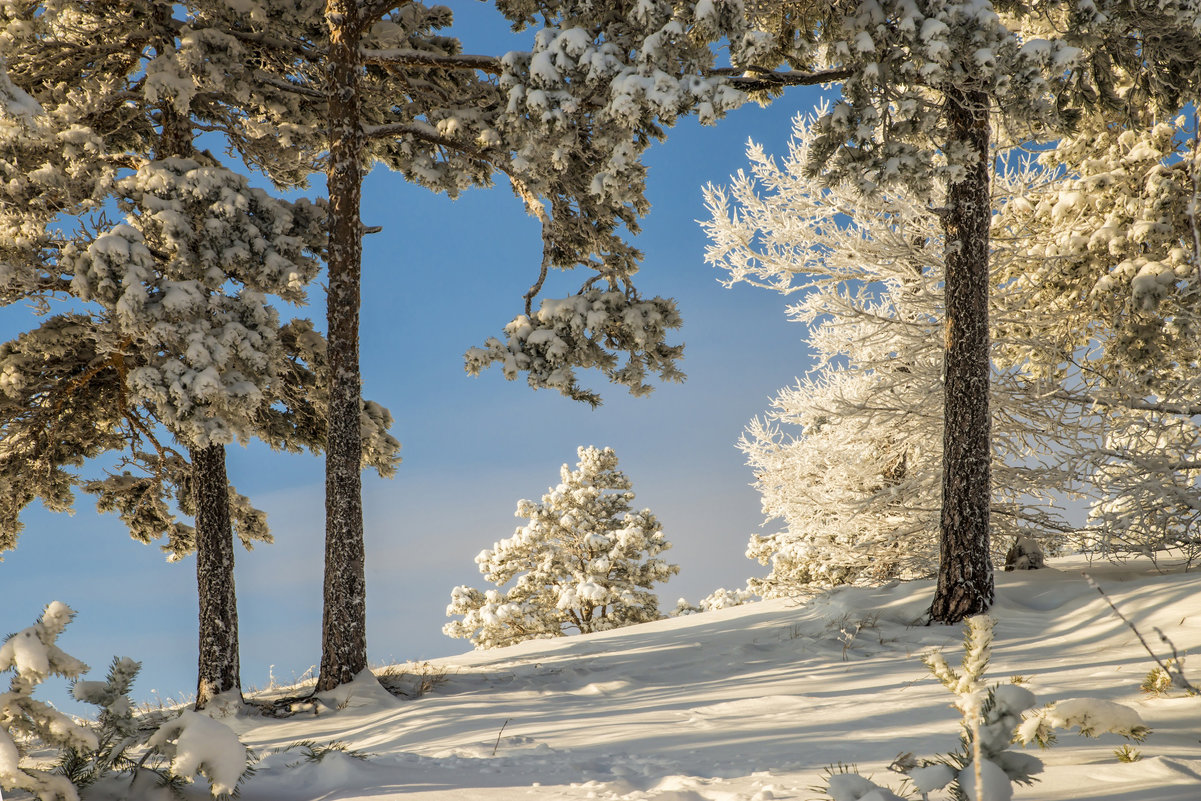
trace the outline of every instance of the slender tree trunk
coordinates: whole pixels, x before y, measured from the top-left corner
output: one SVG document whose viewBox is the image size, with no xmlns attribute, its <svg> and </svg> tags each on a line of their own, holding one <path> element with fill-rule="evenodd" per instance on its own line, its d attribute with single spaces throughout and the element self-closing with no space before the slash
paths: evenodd
<svg viewBox="0 0 1201 801">
<path fill-rule="evenodd" d="M 212 445 L 190 449 L 196 530 L 197 586 L 199 611 L 198 642 L 198 668 L 196 710 L 203 709 L 217 694 L 236 691 L 241 702 L 239 641 L 234 569 L 234 551 L 224 445 Z M 167 101 L 161 107 L 162 125 L 155 158 L 193 157 L 195 153 L 191 121 Z M 169 6 L 159 6 L 155 13 L 164 33 L 156 48 L 160 55 L 170 52 L 174 45 L 174 30 L 170 22 L 171 10 Z"/>
<path fill-rule="evenodd" d="M 945 416 L 943 470 L 943 502 L 940 531 L 940 559 L 937 588 L 930 610 L 931 621 L 953 623 L 987 610 L 994 601 L 993 569 L 990 556 L 990 435 L 989 392 L 990 368 L 988 315 L 990 198 L 988 96 L 981 91 L 946 94 L 950 141 L 965 143 L 977 157 L 964 178 L 948 187 L 947 209 L 943 218 L 946 251 L 945 302 Z"/>
<path fill-rule="evenodd" d="M 234 550 L 224 445 L 191 449 L 194 500 L 196 507 L 196 546 L 199 607 L 199 648 L 196 710 L 203 709 L 217 694 L 236 691 L 241 702 L 237 607 L 234 576 Z"/>
<path fill-rule="evenodd" d="M 356 0 L 327 0 L 330 156 L 327 177 L 330 208 L 327 314 L 330 398 L 326 449 L 326 529 L 322 655 L 317 691 L 325 691 L 349 681 L 367 667 L 365 601 L 364 538 L 361 497 L 360 378 L 358 341 L 361 259 L 360 205 L 363 143 L 359 86 L 359 12 Z"/>
</svg>

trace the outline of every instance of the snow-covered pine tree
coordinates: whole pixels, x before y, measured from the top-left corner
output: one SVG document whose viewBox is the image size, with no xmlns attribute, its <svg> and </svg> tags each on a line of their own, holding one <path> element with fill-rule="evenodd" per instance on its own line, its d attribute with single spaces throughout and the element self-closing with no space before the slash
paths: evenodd
<svg viewBox="0 0 1201 801">
<path fill-rule="evenodd" d="M 237 42 L 282 53 L 262 69 L 308 105 L 296 119 L 329 136 L 322 144 L 330 204 L 328 328 L 332 374 L 327 476 L 327 558 L 320 691 L 350 680 L 366 667 L 363 542 L 356 415 L 349 412 L 358 393 L 357 314 L 361 275 L 359 200 L 363 172 L 374 159 L 431 189 L 453 193 L 503 173 L 532 214 L 541 221 L 544 247 L 537 279 L 523 298 L 526 311 L 506 328 L 506 341 L 493 339 L 467 353 L 469 371 L 499 362 L 510 379 L 524 372 L 532 386 L 555 388 L 572 397 L 597 403 L 598 395 L 577 385 L 575 367 L 598 367 L 611 380 L 639 394 L 649 391 L 647 372 L 676 381 L 681 348 L 666 344 L 666 334 L 680 322 L 672 300 L 640 297 L 632 281 L 640 254 L 622 238 L 644 212 L 642 150 L 680 115 L 696 111 L 706 122 L 743 101 L 736 70 L 713 68 L 712 43 L 728 28 L 746 29 L 745 16 L 736 5 L 624 2 L 603 7 L 581 2 L 504 2 L 499 7 L 518 26 L 543 23 L 531 53 L 511 53 L 502 58 L 464 54 L 458 41 L 442 32 L 451 22 L 450 10 L 414 2 L 327 0 L 320 35 L 312 28 L 312 14 L 302 14 L 287 36 L 269 36 L 256 27 L 271 24 L 263 15 L 242 16 Z M 574 295 L 532 306 L 541 293 L 549 268 L 588 267 L 589 276 Z M 798 73 L 773 79 L 772 85 L 819 82 L 824 77 Z M 737 56 L 754 53 L 758 39 L 732 35 Z"/>
<path fill-rule="evenodd" d="M 912 3 L 905 2 L 849 2 L 814 10 L 806 29 L 818 31 L 823 56 L 832 67 L 847 71 L 842 96 L 817 123 L 809 169 L 823 172 L 831 183 L 849 179 L 866 194 L 903 185 L 938 209 L 942 232 L 945 295 L 943 379 L 945 387 L 939 581 L 930 612 L 934 620 L 953 622 L 987 609 L 993 598 L 989 532 L 991 506 L 988 311 L 991 128 L 995 122 L 1015 125 L 1024 131 L 1044 129 L 1054 122 L 1056 110 L 1043 72 L 1061 73 L 1070 67 L 1075 51 L 1043 41 L 1041 62 L 1021 43 L 988 1 Z"/>
<path fill-rule="evenodd" d="M 5 537 L 14 540 L 20 508 L 39 495 L 59 509 L 70 501 L 71 468 L 107 450 L 126 451 L 125 464 L 142 469 L 86 483 L 103 510 L 117 510 L 140 540 L 168 534 L 168 551 L 177 556 L 196 548 L 201 631 L 197 706 L 239 686 L 230 519 L 245 543 L 267 537 L 264 516 L 227 486 L 223 446 L 258 435 L 276 447 L 296 449 L 323 445 L 325 393 L 316 380 L 325 360 L 324 342 L 305 320 L 282 326 L 267 296 L 302 303 L 326 243 L 322 206 L 274 199 L 193 146 L 197 130 L 223 132 L 240 144 L 264 99 L 238 78 L 250 71 L 229 35 L 173 17 L 178 8 L 166 3 L 128 4 L 118 12 L 84 3 L 49 7 L 7 8 L 0 19 L 6 54 L 22 54 L 20 69 L 8 72 L 44 113 L 5 119 L 15 157 L 5 165 L 17 178 L 4 189 L 33 203 L 4 205 L 5 223 L 35 243 L 5 259 L 5 302 L 60 292 L 87 305 L 90 313 L 61 315 L 5 347 L 5 484 Z M 363 451 L 383 473 L 392 470 L 397 443 L 386 434 L 387 411 L 371 403 L 361 408 L 373 443 Z M 54 229 L 53 215 L 90 213 L 71 236 Z M 176 521 L 167 503 L 172 494 L 182 512 L 196 516 L 196 530 Z M 115 200 L 125 220 L 113 226 L 99 203 Z M 270 142 L 250 150 L 262 160 L 283 146 L 273 137 L 259 137 Z M 187 454 L 162 443 L 154 425 L 166 426 Z M 43 169 L 29 174 L 29 152 L 46 154 Z M 86 173 L 81 156 L 108 168 Z M 82 171 L 92 183 L 70 193 Z M 136 171 L 117 178 L 117 168 Z"/>
<path fill-rule="evenodd" d="M 937 569 L 943 424 L 941 327 L 943 254 L 939 219 L 923 200 L 903 187 L 867 194 L 847 182 L 829 186 L 811 171 L 812 122 L 798 116 L 787 156 L 777 162 L 756 145 L 749 146 L 750 175 L 739 173 L 728 188 L 706 186 L 708 261 L 728 272 L 727 284 L 742 281 L 801 298 L 788 309 L 793 319 L 808 325 L 807 342 L 816 360 L 815 375 L 778 394 L 766 419 L 753 421 L 740 443 L 754 472 L 766 516 L 784 521 L 783 532 L 751 538 L 747 555 L 772 568 L 767 578 L 751 580 L 751 588 L 765 596 L 788 595 L 805 586 L 930 575 Z M 993 531 L 1009 540 L 1025 532 L 1046 537 L 1067 527 L 1053 514 L 1050 499 L 1068 490 L 1057 438 L 1064 402 L 1046 398 L 1051 388 L 1008 370 L 994 370 L 990 404 L 993 416 Z M 996 197 L 1020 196 L 1041 178 L 1036 173 L 1020 172 L 997 176 Z M 1014 318 L 1028 320 L 1025 311 L 1000 307 L 995 325 Z M 1004 252 L 994 255 L 998 266 L 1007 262 Z"/>
<path fill-rule="evenodd" d="M 530 520 L 511 537 L 498 542 L 475 557 L 481 574 L 498 588 L 483 592 L 466 586 L 455 587 L 446 615 L 464 617 L 446 624 L 443 630 L 450 637 L 467 638 L 478 648 L 498 647 L 526 640 L 563 636 L 571 629 L 584 634 L 659 619 L 658 597 L 651 588 L 678 573 L 678 568 L 657 557 L 671 547 L 651 510 L 631 511 L 632 483 L 617 467 L 618 460 L 612 448 L 579 447 L 577 469 L 561 466 L 561 482 L 542 497 L 541 503 L 519 500 L 516 515 Z"/>
</svg>

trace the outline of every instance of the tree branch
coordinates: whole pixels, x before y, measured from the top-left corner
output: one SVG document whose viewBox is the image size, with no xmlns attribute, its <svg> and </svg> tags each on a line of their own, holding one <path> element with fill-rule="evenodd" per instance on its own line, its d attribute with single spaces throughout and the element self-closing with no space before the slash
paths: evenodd
<svg viewBox="0 0 1201 801">
<path fill-rule="evenodd" d="M 287 40 L 252 32 L 226 29 L 221 29 L 222 32 L 241 41 L 264 45 L 279 49 L 289 50 L 314 62 L 322 62 L 327 55 L 322 48 L 315 48 L 295 40 Z"/>
<path fill-rule="evenodd" d="M 1122 408 L 1145 411 L 1160 412 L 1184 416 L 1192 416 L 1201 415 L 1201 406 L 1155 402 L 1138 399 L 1111 400 L 1087 394 L 1079 394 L 1071 393 L 1065 390 L 1058 390 L 1045 397 L 1075 403 L 1081 405 L 1093 405 L 1109 408 Z"/>
<path fill-rule="evenodd" d="M 501 74 L 502 68 L 500 59 L 492 56 L 478 55 L 444 55 L 403 48 L 383 50 L 364 48 L 359 53 L 365 63 L 375 65 L 395 65 L 435 67 L 452 70 L 476 70 L 495 75 Z"/>
<path fill-rule="evenodd" d="M 755 68 L 742 69 L 734 68 L 718 68 L 705 71 L 705 76 L 727 77 L 729 83 L 742 90 L 753 91 L 794 86 L 808 86 L 834 82 L 846 79 L 852 74 L 850 70 L 831 70 L 809 73 L 792 70 L 777 72 Z"/>
<path fill-rule="evenodd" d="M 412 0 L 365 0 L 359 4 L 359 18 L 364 29 L 381 19 L 392 11 L 410 4 Z"/>
<path fill-rule="evenodd" d="M 254 76 L 256 80 L 279 89 L 301 95 L 307 97 L 318 99 L 324 101 L 328 99 L 327 93 L 304 86 L 298 85 L 272 75 L 261 70 L 257 70 Z"/>
<path fill-rule="evenodd" d="M 411 123 L 394 123 L 370 126 L 364 126 L 363 133 L 366 139 L 378 139 L 396 136 L 411 136 L 432 144 L 452 149 L 474 158 L 491 163 L 504 172 L 504 167 L 496 165 L 492 158 L 483 150 L 469 143 L 442 135 L 431 124 L 420 122 Z"/>
</svg>

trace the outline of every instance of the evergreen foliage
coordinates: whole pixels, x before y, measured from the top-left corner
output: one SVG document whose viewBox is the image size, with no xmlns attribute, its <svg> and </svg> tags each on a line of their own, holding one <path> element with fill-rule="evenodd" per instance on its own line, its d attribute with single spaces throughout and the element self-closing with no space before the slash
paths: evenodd
<svg viewBox="0 0 1201 801">
<path fill-rule="evenodd" d="M 58 768 L 76 788 L 85 789 L 113 771 L 125 772 L 134 770 L 138 763 L 130 753 L 131 749 L 143 745 L 146 737 L 135 720 L 133 705 L 129 695 L 130 689 L 141 667 L 140 663 L 126 657 L 115 657 L 104 682 L 76 680 L 72 688 L 72 694 L 77 700 L 100 707 L 96 722 L 92 728 L 97 738 L 96 748 L 67 748 L 61 755 Z"/>
<path fill-rule="evenodd" d="M 475 557 L 481 573 L 498 588 L 483 592 L 463 585 L 454 589 L 447 616 L 464 615 L 443 627 L 448 636 L 470 639 L 478 648 L 498 647 L 526 640 L 563 636 L 570 628 L 584 634 L 659 619 L 658 597 L 650 588 L 678 573 L 679 568 L 657 557 L 670 547 L 650 509 L 631 512 L 631 481 L 617 469 L 617 457 L 611 448 L 579 447 L 577 469 L 561 466 L 561 482 L 545 494 L 540 503 L 521 499 L 516 514 L 530 519 L 512 537 L 498 542 Z"/>
<path fill-rule="evenodd" d="M 10 636 L 0 647 L 0 671 L 13 673 L 9 691 L 0 694 L 0 787 L 6 790 L 26 790 L 42 801 L 77 801 L 78 793 L 67 776 L 21 765 L 22 750 L 32 743 L 40 743 L 60 750 L 95 751 L 100 745 L 94 733 L 48 704 L 32 697 L 37 686 L 52 675 L 74 680 L 89 670 L 87 665 L 63 651 L 56 641 L 76 613 L 58 601 L 49 604 L 37 623 Z"/>
<path fill-rule="evenodd" d="M 53 509 L 67 508 L 73 485 L 96 494 L 101 511 L 117 511 L 135 538 L 147 541 L 166 535 L 170 557 L 197 551 L 201 614 L 199 705 L 239 684 L 231 525 L 246 544 L 269 538 L 264 515 L 227 485 L 223 446 L 256 436 L 286 450 L 320 449 L 328 438 L 321 412 L 329 398 L 324 343 L 306 320 L 281 324 L 274 302 L 301 304 L 327 250 L 326 204 L 278 199 L 251 184 L 194 143 L 201 131 L 221 133 L 247 162 L 275 165 L 270 175 L 282 184 L 303 181 L 307 170 L 271 126 L 297 104 L 265 71 L 279 62 L 243 46 L 242 30 L 208 4 L 185 7 L 149 0 L 113 10 L 88 3 L 0 6 L 0 40 L 11 60 L 6 79 L 34 102 L 3 109 L 6 167 L 44 159 L 43 168 L 4 185 L 0 227 L 17 233 L 0 269 L 0 301 L 33 300 L 48 311 L 50 297 L 65 297 L 77 311 L 55 316 L 3 350 L 5 384 L 0 390 L 0 486 L 7 490 L 0 520 L 0 549 L 15 545 L 20 509 L 39 496 Z M 398 444 L 385 430 L 391 419 L 379 405 L 364 405 L 356 392 L 354 401 L 373 442 L 363 449 L 382 474 L 393 471 Z M 79 475 L 83 463 L 108 451 L 121 453 L 119 468 L 98 479 Z M 195 528 L 177 519 L 177 511 L 196 518 Z"/>
</svg>

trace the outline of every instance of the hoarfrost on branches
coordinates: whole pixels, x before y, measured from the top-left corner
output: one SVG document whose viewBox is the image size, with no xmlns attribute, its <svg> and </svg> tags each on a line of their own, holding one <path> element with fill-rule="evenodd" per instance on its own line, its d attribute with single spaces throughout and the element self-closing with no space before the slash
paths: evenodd
<svg viewBox="0 0 1201 801">
<path fill-rule="evenodd" d="M 812 123 L 798 116 L 787 155 L 778 161 L 753 142 L 748 146 L 751 174 L 737 173 L 729 187 L 705 187 L 710 217 L 703 225 L 710 239 L 705 259 L 728 272 L 726 283 L 745 282 L 802 298 L 788 308 L 793 319 L 807 326 L 807 339 L 817 364 L 810 375 L 777 395 L 766 418 L 752 421 L 740 443 L 754 472 L 766 516 L 782 519 L 787 528 L 776 534 L 752 536 L 746 555 L 772 568 L 768 578 L 751 580 L 751 589 L 769 596 L 790 594 L 802 586 L 929 575 L 937 564 L 943 427 L 942 400 L 943 243 L 939 219 L 925 198 L 902 188 L 865 195 L 848 182 L 829 186 L 808 171 L 815 134 Z M 999 367 L 992 375 L 994 500 L 995 528 L 1003 537 L 1040 536 L 1067 528 L 1049 509 L 1048 499 L 1067 490 L 1068 472 L 1055 434 L 1064 403 L 1047 399 L 1048 385 Z M 1018 196 L 1035 176 L 1019 172 L 998 176 L 999 195 Z M 994 288 L 994 324 L 999 326 L 1026 312 L 1006 307 L 1004 286 Z M 998 247 L 993 259 L 1006 264 L 1008 253 Z"/>
<path fill-rule="evenodd" d="M 1040 157 L 1040 169 L 1061 177 L 1033 188 L 1018 201 L 1003 204 L 997 218 L 997 236 L 1006 239 L 1012 256 L 1000 269 L 1013 308 L 1046 310 L 1025 320 L 1015 317 L 1005 330 L 1009 345 L 998 349 L 997 358 L 1038 379 L 1051 378 L 1061 385 L 1056 395 L 1079 413 L 1060 427 L 1073 429 L 1072 448 L 1091 502 L 1089 527 L 1080 533 L 1079 546 L 1117 559 L 1140 553 L 1162 563 L 1194 564 L 1201 555 L 1201 544 L 1193 532 L 1201 504 L 1195 455 L 1201 434 L 1196 423 L 1201 330 L 1198 314 L 1198 255 L 1201 251 L 1196 215 L 1199 180 L 1194 121 L 1150 122 L 1140 127 L 1115 128 L 1099 116 Z"/>
</svg>

